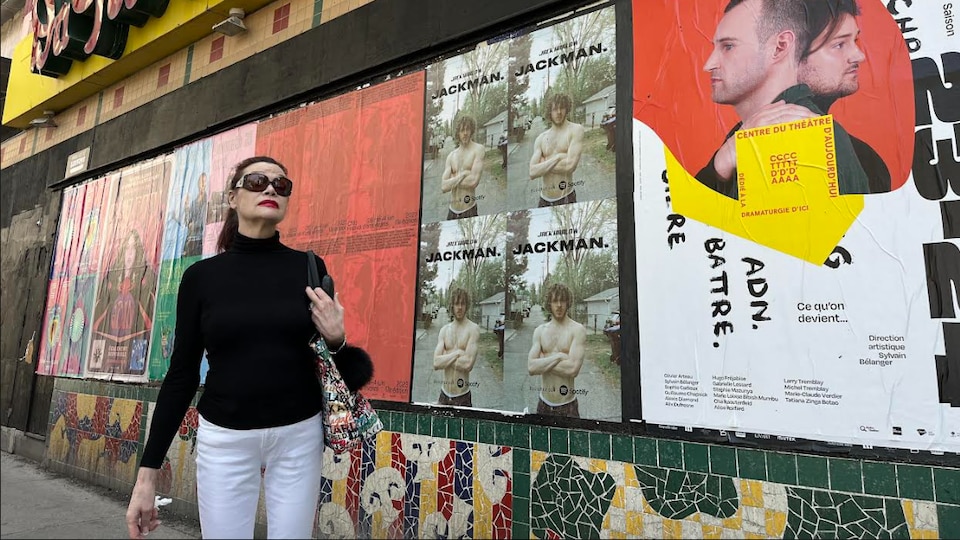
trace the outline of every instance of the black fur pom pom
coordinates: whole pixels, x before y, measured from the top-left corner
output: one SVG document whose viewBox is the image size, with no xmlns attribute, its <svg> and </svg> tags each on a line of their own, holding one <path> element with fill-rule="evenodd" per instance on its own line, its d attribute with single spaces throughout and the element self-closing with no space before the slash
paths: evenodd
<svg viewBox="0 0 960 540">
<path fill-rule="evenodd" d="M 361 389 L 372 379 L 374 372 L 372 361 L 368 353 L 363 348 L 347 345 L 333 357 L 338 370 L 348 388 L 352 391 L 357 391 Z"/>
</svg>

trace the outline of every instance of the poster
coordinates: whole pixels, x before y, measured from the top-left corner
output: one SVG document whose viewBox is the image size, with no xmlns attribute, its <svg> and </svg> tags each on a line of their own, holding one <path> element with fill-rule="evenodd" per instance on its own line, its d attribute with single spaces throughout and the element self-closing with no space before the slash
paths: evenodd
<svg viewBox="0 0 960 540">
<path fill-rule="evenodd" d="M 439 406 L 470 407 L 513 413 L 556 415 L 620 421 L 619 324 L 619 306 L 616 247 L 615 56 L 615 20 L 612 6 L 487 42 L 428 66 L 417 319 L 412 401 Z M 565 305 L 552 313 L 547 296 Z M 590 243 L 607 239 L 601 246 Z"/>
<path fill-rule="evenodd" d="M 481 43 L 471 51 L 439 61 L 427 67 L 426 77 L 422 211 L 422 221 L 427 222 L 461 219 L 498 213 L 508 205 L 506 149 L 508 90 L 508 42 L 502 41 L 494 44 Z"/>
<path fill-rule="evenodd" d="M 939 451 L 960 451 L 960 331 L 955 283 L 960 273 L 960 235 L 952 224 L 960 220 L 956 149 L 960 108 L 946 81 L 957 80 L 960 59 L 940 11 L 904 3 L 803 1 L 779 4 L 777 17 L 764 15 L 761 2 L 696 4 L 665 0 L 634 4 L 635 16 L 635 206 L 643 420 L 652 423 L 710 428 L 840 443 Z"/>
<path fill-rule="evenodd" d="M 505 295 L 504 291 L 506 214 L 499 214 L 425 224 L 421 231 L 421 253 L 419 293 L 413 376 L 413 402 L 451 406 L 504 410 L 504 325 Z"/>
<path fill-rule="evenodd" d="M 77 236 L 74 232 L 80 219 L 80 204 L 83 186 L 66 189 L 62 195 L 59 231 L 54 249 L 50 281 L 47 292 L 46 311 L 44 315 L 43 334 L 40 345 L 37 373 L 51 376 L 57 372 L 57 364 L 61 356 L 61 345 L 64 338 L 64 321 L 66 317 L 69 294 L 70 275 L 67 270 L 70 265 L 70 254 L 73 250 Z"/>
<path fill-rule="evenodd" d="M 147 359 L 149 342 L 154 320 L 154 310 L 158 283 L 157 276 L 160 259 L 161 237 L 171 171 L 170 158 L 158 158 L 120 171 L 113 206 L 111 227 L 105 231 L 102 261 L 98 278 L 91 342 L 85 373 L 86 377 L 143 381 L 147 376 Z"/>
<path fill-rule="evenodd" d="M 207 190 L 206 223 L 204 230 L 202 254 L 204 259 L 217 254 L 217 243 L 229 206 L 226 183 L 235 165 L 242 160 L 254 155 L 256 143 L 257 124 L 247 124 L 227 131 L 206 139 L 209 143 L 209 170 L 206 180 Z"/>
<path fill-rule="evenodd" d="M 410 354 L 413 349 L 415 291 L 410 285 L 416 281 L 417 236 L 422 144 L 424 78 L 422 71 L 298 109 L 257 124 L 256 154 L 272 156 L 286 165 L 294 187 L 286 217 L 279 227 L 282 243 L 297 249 L 311 249 L 323 257 L 345 310 L 345 326 L 348 341 L 366 349 L 374 360 L 375 377 L 364 391 L 368 398 L 408 402 L 409 398 Z"/>
<path fill-rule="evenodd" d="M 615 196 L 615 178 L 616 158 L 614 147 L 616 69 L 614 8 L 610 6 L 512 38 L 509 43 L 510 73 L 509 100 L 509 143 L 505 149 L 508 181 L 508 211 L 604 199 Z"/>
<path fill-rule="evenodd" d="M 115 186 L 116 177 L 105 177 L 65 190 L 52 269 L 38 368 L 40 374 L 79 377 L 83 372 L 90 336 L 96 280 L 102 248 L 101 231 L 107 226 L 109 211 L 107 204 Z"/>
<path fill-rule="evenodd" d="M 211 139 L 207 138 L 180 148 L 174 154 L 172 162 L 173 171 L 167 198 L 161 247 L 161 256 L 154 322 L 151 332 L 148 375 L 150 380 L 161 380 L 168 370 L 175 341 L 177 299 L 180 281 L 185 269 L 202 258 L 211 196 L 210 183 Z"/>
<path fill-rule="evenodd" d="M 619 316 L 619 287 L 615 198 L 594 201 L 520 211 L 511 214 L 508 224 L 508 295 L 511 300 L 506 319 L 504 384 L 505 410 L 619 422 L 621 415 L 619 333 L 607 332 Z"/>
</svg>

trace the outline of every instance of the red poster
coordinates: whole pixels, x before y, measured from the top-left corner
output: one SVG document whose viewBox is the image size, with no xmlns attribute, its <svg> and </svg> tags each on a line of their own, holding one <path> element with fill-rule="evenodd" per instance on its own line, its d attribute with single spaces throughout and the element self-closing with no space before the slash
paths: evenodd
<svg viewBox="0 0 960 540">
<path fill-rule="evenodd" d="M 346 331 L 350 342 L 366 348 L 375 362 L 376 376 L 364 392 L 369 398 L 408 402 L 412 359 L 422 145 L 424 75 L 418 73 L 318 103 L 260 123 L 257 130 L 257 155 L 270 155 L 286 165 L 295 185 L 287 216 L 280 226 L 283 243 L 298 249 L 311 249 L 324 258 L 346 311 Z"/>
</svg>

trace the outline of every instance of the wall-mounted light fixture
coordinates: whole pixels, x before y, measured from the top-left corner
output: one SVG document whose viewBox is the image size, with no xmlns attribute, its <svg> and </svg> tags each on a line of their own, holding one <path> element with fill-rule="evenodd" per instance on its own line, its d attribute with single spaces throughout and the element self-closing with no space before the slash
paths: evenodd
<svg viewBox="0 0 960 540">
<path fill-rule="evenodd" d="M 57 127 L 57 125 L 53 118 L 56 114 L 55 111 L 49 110 L 45 110 L 42 117 L 35 118 L 30 121 L 30 126 L 41 128 L 52 128 Z"/>
<path fill-rule="evenodd" d="M 229 11 L 229 17 L 213 26 L 212 29 L 216 32 L 229 36 L 233 36 L 246 31 L 247 29 L 242 20 L 245 16 L 245 11 L 240 8 L 231 8 Z"/>
</svg>

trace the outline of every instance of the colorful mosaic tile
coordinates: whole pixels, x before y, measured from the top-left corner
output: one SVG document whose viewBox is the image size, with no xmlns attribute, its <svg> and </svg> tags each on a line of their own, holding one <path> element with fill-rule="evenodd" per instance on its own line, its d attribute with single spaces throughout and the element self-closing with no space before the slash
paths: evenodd
<svg viewBox="0 0 960 540">
<path fill-rule="evenodd" d="M 643 495 L 654 510 L 662 516 L 672 519 L 681 519 L 698 512 L 705 513 L 718 518 L 726 518 L 735 514 L 739 504 L 736 487 L 732 478 L 713 475 L 640 466 L 636 466 L 637 477 L 642 486 Z"/>
<path fill-rule="evenodd" d="M 935 503 L 926 501 L 921 501 L 903 500 L 902 505 L 910 534 L 910 538 L 919 539 L 933 539 L 940 538 L 937 509 Z"/>
<path fill-rule="evenodd" d="M 164 459 L 159 472 L 157 490 L 167 496 L 191 502 L 196 501 L 196 439 L 199 420 L 199 415 L 195 407 L 189 407 L 179 429 Z M 149 431 L 155 404 L 150 402 L 147 420 L 147 425 L 145 429 Z"/>
<path fill-rule="evenodd" d="M 910 532 L 901 502 L 895 499 L 853 495 L 808 489 L 789 487 L 787 491 L 789 514 L 784 538 L 830 537 L 835 538 L 910 538 Z"/>
<path fill-rule="evenodd" d="M 531 529 L 536 538 L 597 538 L 605 516 L 611 505 L 616 484 L 612 476 L 603 472 L 595 473 L 580 466 L 572 457 L 554 454 L 548 457 L 539 470 L 533 483 L 531 497 Z"/>
<path fill-rule="evenodd" d="M 326 538 L 509 538 L 512 530 L 512 449 L 503 446 L 464 442 L 418 435 L 384 432 L 380 433 L 375 441 L 347 454 L 335 455 L 329 449 L 325 452 L 320 507 L 318 515 L 318 536 Z"/>
<path fill-rule="evenodd" d="M 54 405 L 50 421 L 48 459 L 111 477 L 132 482 L 137 464 L 137 447 L 141 429 L 140 422 L 142 402 L 133 400 L 60 391 L 56 393 L 53 400 Z"/>
<path fill-rule="evenodd" d="M 950 529 L 955 506 L 927 500 L 845 493 L 718 474 L 578 456 L 416 434 L 383 431 L 372 441 L 342 456 L 325 451 L 317 531 L 319 538 L 640 538 L 795 538 L 799 537 L 876 538 L 937 538 Z M 149 392 L 120 392 L 117 385 L 104 387 L 108 397 L 75 392 L 83 381 L 66 381 L 78 387 L 56 386 L 50 413 L 48 459 L 132 483 L 137 460 L 136 443 L 143 440 L 153 415 L 150 406 L 141 425 L 142 401 L 124 398 L 131 395 L 155 400 Z M 189 409 L 163 464 L 160 492 L 195 503 L 196 408 Z M 567 430 L 546 428 L 532 431 L 529 442 L 543 448 L 570 439 Z M 935 476 L 919 466 L 906 467 L 897 475 L 901 496 L 911 479 Z M 797 460 L 799 482 L 810 476 L 810 459 Z M 409 415 L 394 413 L 396 426 L 406 426 Z M 479 432 L 475 423 L 463 421 L 463 431 Z M 258 508 L 258 521 L 266 523 L 263 503 Z M 697 457 L 697 452 L 684 449 L 682 455 Z M 539 439 L 550 433 L 549 445 Z M 573 444 L 558 445 L 569 451 Z"/>
</svg>

